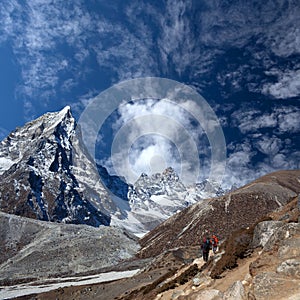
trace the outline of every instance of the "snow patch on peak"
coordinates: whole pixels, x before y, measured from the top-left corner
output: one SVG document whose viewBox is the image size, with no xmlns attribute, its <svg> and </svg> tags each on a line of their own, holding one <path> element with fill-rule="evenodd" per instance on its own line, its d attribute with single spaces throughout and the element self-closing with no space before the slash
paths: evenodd
<svg viewBox="0 0 300 300">
<path fill-rule="evenodd" d="M 51 132 L 60 125 L 64 127 L 66 133 L 69 135 L 75 130 L 75 126 L 76 126 L 75 120 L 72 115 L 70 110 L 70 106 L 67 106 L 57 113 L 49 113 L 45 115 L 45 120 L 44 120 L 47 124 L 47 132 Z"/>
<path fill-rule="evenodd" d="M 14 161 L 8 158 L 4 157 L 0 157 L 0 174 L 1 176 L 4 172 L 5 171 L 9 169 L 14 163 Z"/>
</svg>

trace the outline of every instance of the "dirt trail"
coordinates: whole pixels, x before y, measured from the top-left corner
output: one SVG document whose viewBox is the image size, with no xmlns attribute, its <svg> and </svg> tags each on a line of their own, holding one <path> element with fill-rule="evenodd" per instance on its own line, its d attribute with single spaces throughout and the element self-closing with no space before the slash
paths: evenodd
<svg viewBox="0 0 300 300">
<path fill-rule="evenodd" d="M 248 273 L 249 275 L 249 268 L 250 264 L 258 258 L 258 254 L 253 254 L 251 257 L 247 258 L 241 259 L 237 261 L 238 267 L 235 268 L 231 270 L 226 271 L 222 274 L 222 278 L 220 279 L 216 279 L 210 288 L 220 290 L 221 292 L 225 292 L 234 282 L 243 280 Z"/>
<path fill-rule="evenodd" d="M 249 268 L 250 264 L 258 258 L 258 254 L 254 253 L 251 257 L 238 260 L 238 267 L 231 270 L 226 271 L 222 274 L 222 278 L 214 280 L 209 286 L 209 289 L 216 289 L 224 293 L 234 282 L 239 281 L 244 279 L 249 272 Z M 199 287 L 193 286 L 192 280 L 182 285 L 181 285 L 173 289 L 171 289 L 163 293 L 157 295 L 156 300 L 167 300 L 171 299 L 177 294 L 187 295 L 199 289 Z M 195 259 L 194 263 L 196 263 L 200 269 L 204 265 L 204 261 L 202 259 Z M 182 270 L 174 275 L 174 277 L 178 277 L 181 273 L 185 272 L 183 268 Z"/>
</svg>

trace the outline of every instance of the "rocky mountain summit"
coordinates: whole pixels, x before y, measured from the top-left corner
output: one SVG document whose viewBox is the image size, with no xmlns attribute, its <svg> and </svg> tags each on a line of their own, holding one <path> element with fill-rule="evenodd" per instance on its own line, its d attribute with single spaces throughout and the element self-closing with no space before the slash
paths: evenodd
<svg viewBox="0 0 300 300">
<path fill-rule="evenodd" d="M 128 185 L 128 198 L 130 209 L 127 213 L 126 217 L 119 226 L 123 226 L 130 231 L 144 234 L 151 230 L 176 213 L 181 211 L 191 205 L 208 197 L 212 197 L 225 194 L 225 191 L 216 184 L 206 181 L 189 186 L 185 186 L 173 168 L 169 167 L 161 173 L 157 173 L 149 176 L 143 172 L 139 178 L 133 185 Z M 115 224 L 114 217 L 112 223 Z M 136 228 L 132 225 L 136 223 Z"/>
<path fill-rule="evenodd" d="M 75 131 L 76 123 L 70 112 L 71 108 L 67 107 L 57 113 L 48 113 L 33 121 L 28 123 L 23 128 L 18 128 L 0 143 L 0 209 L 5 212 L 41 220 L 97 226 L 110 224 L 110 212 L 116 210 L 114 203 L 110 198 L 108 193 L 99 180 L 98 172 L 89 158 L 84 146 Z"/>
</svg>

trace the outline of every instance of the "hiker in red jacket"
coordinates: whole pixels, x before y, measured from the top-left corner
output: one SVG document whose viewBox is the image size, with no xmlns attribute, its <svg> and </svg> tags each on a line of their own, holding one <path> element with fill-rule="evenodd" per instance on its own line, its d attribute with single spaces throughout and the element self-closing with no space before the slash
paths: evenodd
<svg viewBox="0 0 300 300">
<path fill-rule="evenodd" d="M 213 253 L 216 254 L 218 246 L 218 242 L 219 242 L 217 237 L 215 236 L 217 235 L 212 235 L 211 241 Z"/>
</svg>

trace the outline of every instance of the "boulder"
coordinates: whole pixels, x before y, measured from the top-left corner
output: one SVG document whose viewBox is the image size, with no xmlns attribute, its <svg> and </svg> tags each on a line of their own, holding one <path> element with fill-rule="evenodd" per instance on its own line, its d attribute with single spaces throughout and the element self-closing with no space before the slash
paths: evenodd
<svg viewBox="0 0 300 300">
<path fill-rule="evenodd" d="M 223 298 L 223 294 L 219 290 L 213 289 L 208 289 L 210 290 L 205 290 L 198 292 L 193 293 L 189 295 L 180 296 L 178 299 L 179 300 L 222 300 Z"/>
<path fill-rule="evenodd" d="M 200 273 L 194 277 L 192 281 L 194 286 L 205 287 L 203 286 L 208 286 L 212 283 L 213 279 L 210 277 L 202 273 Z"/>
<path fill-rule="evenodd" d="M 254 248 L 260 247 L 264 247 L 267 242 L 272 234 L 279 228 L 283 226 L 286 223 L 279 221 L 265 221 L 258 223 L 255 228 L 253 237 L 252 246 Z"/>
<path fill-rule="evenodd" d="M 278 249 L 278 247 L 281 247 L 282 253 L 283 256 L 288 250 L 289 246 L 298 247 L 299 239 L 295 237 L 300 236 L 300 224 L 298 223 L 288 223 L 290 224 L 285 224 L 285 225 L 278 228 L 268 240 L 266 244 L 265 245 L 263 250 L 267 252 L 276 249 Z M 300 254 L 300 250 L 299 251 L 296 255 Z M 292 245 L 295 243 L 296 243 L 296 245 Z M 289 255 L 288 253 L 287 256 Z"/>
<path fill-rule="evenodd" d="M 252 288 L 250 294 L 253 297 L 249 299 L 261 300 L 270 299 L 292 299 L 300 294 L 300 289 L 299 280 L 292 280 L 294 279 L 287 280 L 286 276 L 272 272 L 266 272 L 258 275 L 254 278 Z M 299 299 L 298 297 L 293 299 Z"/>
<path fill-rule="evenodd" d="M 258 300 L 263 299 L 299 299 L 300 291 L 300 286 L 299 282 L 300 276 L 300 223 L 288 223 L 278 228 L 274 232 L 265 245 L 261 254 L 257 260 L 250 265 L 250 272 L 253 276 L 252 285 L 250 289 L 250 296 L 254 299 Z"/>
<path fill-rule="evenodd" d="M 246 294 L 245 289 L 241 281 L 237 281 L 231 285 L 224 294 L 223 299 L 224 300 L 246 300 L 247 298 Z"/>
<path fill-rule="evenodd" d="M 282 274 L 283 274 L 290 277 L 299 278 L 300 280 L 300 259 L 288 259 L 280 264 L 277 268 L 277 273 Z"/>
</svg>

